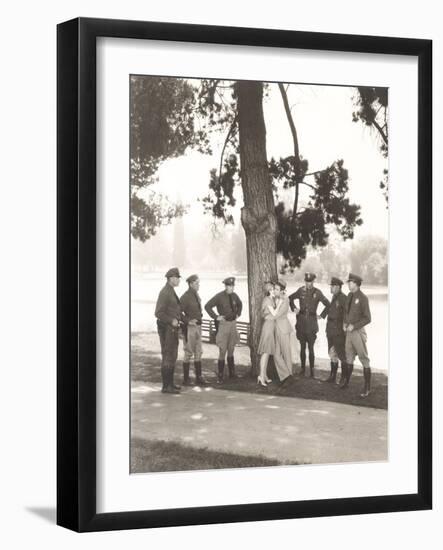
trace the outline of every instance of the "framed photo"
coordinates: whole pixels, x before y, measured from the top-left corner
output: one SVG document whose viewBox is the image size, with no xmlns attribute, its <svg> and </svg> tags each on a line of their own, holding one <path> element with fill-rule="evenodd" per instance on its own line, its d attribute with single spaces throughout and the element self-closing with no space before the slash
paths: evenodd
<svg viewBox="0 0 443 550">
<path fill-rule="evenodd" d="M 91 531 L 429 509 L 432 505 L 432 262 L 431 177 L 432 42 L 428 40 L 81 18 L 58 25 L 58 384 L 58 489 L 57 524 L 74 530 Z"/>
</svg>

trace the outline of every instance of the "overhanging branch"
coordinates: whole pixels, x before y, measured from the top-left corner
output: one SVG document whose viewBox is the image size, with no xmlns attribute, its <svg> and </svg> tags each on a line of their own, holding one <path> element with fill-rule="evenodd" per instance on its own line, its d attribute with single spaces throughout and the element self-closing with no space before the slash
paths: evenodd
<svg viewBox="0 0 443 550">
<path fill-rule="evenodd" d="M 282 83 L 278 83 L 279 88 L 282 98 L 287 118 L 290 128 L 293 140 L 294 152 L 294 170 L 296 183 L 295 184 L 295 193 L 293 209 L 293 220 L 295 219 L 298 207 L 299 191 L 300 166 L 300 162 L 299 147 L 297 133 L 291 111 L 288 100 L 287 93 Z"/>
<path fill-rule="evenodd" d="M 237 114 L 234 118 L 232 123 L 226 136 L 222 150 L 220 159 L 219 174 L 219 182 L 221 181 L 221 177 L 223 162 L 224 154 L 227 144 L 228 143 L 230 139 L 234 129 L 237 122 Z"/>
</svg>

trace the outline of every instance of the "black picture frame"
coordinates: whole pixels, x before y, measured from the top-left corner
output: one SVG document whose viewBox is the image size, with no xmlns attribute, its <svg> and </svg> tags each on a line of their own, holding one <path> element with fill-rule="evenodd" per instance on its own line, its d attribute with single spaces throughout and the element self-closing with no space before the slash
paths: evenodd
<svg viewBox="0 0 443 550">
<path fill-rule="evenodd" d="M 57 317 L 57 524 L 78 531 L 93 531 L 328 516 L 431 509 L 432 503 L 432 160 L 432 44 L 430 40 L 212 26 L 117 20 L 78 18 L 59 24 L 57 30 L 57 194 Z M 418 355 L 418 490 L 416 494 L 237 505 L 111 513 L 96 513 L 96 251 L 96 41 L 97 37 L 107 37 L 273 47 L 344 52 L 391 54 L 416 56 L 418 60 Z"/>
</svg>

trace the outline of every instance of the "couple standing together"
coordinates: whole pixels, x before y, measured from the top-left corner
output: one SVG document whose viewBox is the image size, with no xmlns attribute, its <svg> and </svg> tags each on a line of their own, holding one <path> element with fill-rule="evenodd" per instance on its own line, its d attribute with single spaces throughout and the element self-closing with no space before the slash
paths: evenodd
<svg viewBox="0 0 443 550">
<path fill-rule="evenodd" d="M 261 309 L 263 322 L 259 344 L 258 353 L 261 354 L 260 361 L 260 373 L 257 380 L 258 384 L 265 387 L 271 382 L 266 373 L 269 356 L 273 356 L 275 365 L 279 378 L 282 383 L 289 379 L 292 375 L 292 365 L 291 336 L 292 328 L 288 318 L 289 306 L 289 300 L 285 293 L 286 285 L 283 281 L 273 282 L 266 282 L 267 294 L 263 300 Z"/>
</svg>

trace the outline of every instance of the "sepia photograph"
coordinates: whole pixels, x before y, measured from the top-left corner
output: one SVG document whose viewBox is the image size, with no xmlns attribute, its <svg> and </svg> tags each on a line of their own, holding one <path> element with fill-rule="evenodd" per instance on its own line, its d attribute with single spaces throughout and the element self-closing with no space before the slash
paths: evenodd
<svg viewBox="0 0 443 550">
<path fill-rule="evenodd" d="M 130 473 L 136 473 L 378 462 L 389 460 L 388 426 L 389 334 L 389 225 L 388 88 L 301 82 L 268 82 L 131 74 L 129 78 L 130 156 L 128 160 L 130 205 L 128 236 L 130 240 Z"/>
</svg>

